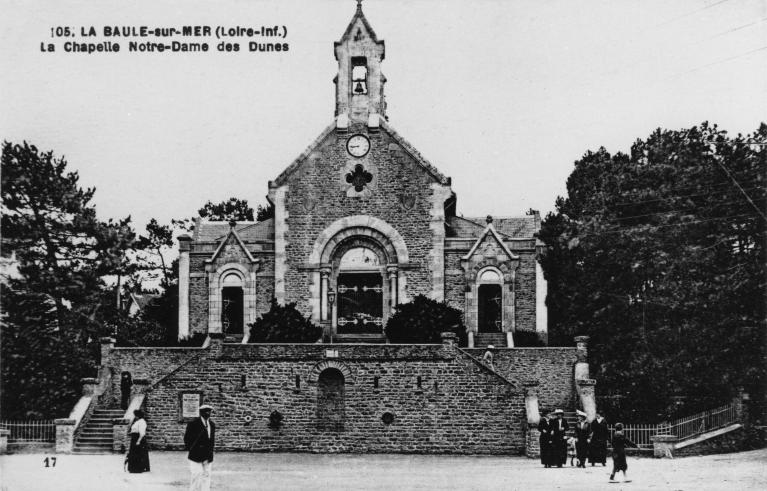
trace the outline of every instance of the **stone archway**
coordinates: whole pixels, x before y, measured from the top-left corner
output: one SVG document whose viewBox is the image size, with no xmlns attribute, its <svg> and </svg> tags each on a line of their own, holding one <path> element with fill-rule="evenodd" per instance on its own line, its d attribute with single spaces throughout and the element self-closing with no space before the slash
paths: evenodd
<svg viewBox="0 0 767 491">
<path fill-rule="evenodd" d="M 343 373 L 337 368 L 329 367 L 322 371 L 319 375 L 317 382 L 317 404 L 316 413 L 318 429 L 328 431 L 343 431 L 345 422 L 345 379 Z"/>
<path fill-rule="evenodd" d="M 327 292 L 331 291 L 338 295 L 338 279 L 344 254 L 355 248 L 368 248 L 378 259 L 378 263 L 374 269 L 381 277 L 380 283 L 372 276 L 365 278 L 359 277 L 358 288 L 381 289 L 381 313 L 379 322 L 384 323 L 392 309 L 400 302 L 406 301 L 406 276 L 402 270 L 408 266 L 408 251 L 403 238 L 392 226 L 380 219 L 365 215 L 358 215 L 339 219 L 320 233 L 315 243 L 306 266 L 311 271 L 310 302 L 312 309 L 312 319 L 316 322 L 324 323 L 330 334 L 335 335 L 337 327 L 337 300 L 331 305 Z M 372 271 L 361 271 L 358 273 L 372 273 Z"/>
</svg>

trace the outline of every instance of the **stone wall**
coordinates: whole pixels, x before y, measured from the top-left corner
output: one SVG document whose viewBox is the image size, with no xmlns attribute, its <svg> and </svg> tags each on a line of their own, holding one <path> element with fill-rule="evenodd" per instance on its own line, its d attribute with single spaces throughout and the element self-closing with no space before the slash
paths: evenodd
<svg viewBox="0 0 767 491">
<path fill-rule="evenodd" d="M 461 259 L 469 250 L 453 250 L 445 251 L 445 291 L 444 296 L 445 300 L 449 305 L 462 311 L 462 313 L 465 309 L 466 299 L 466 287 L 465 274 L 461 265 Z"/>
<path fill-rule="evenodd" d="M 306 315 L 312 313 L 308 301 L 310 288 L 309 274 L 303 269 L 312 251 L 316 239 L 330 224 L 343 217 L 358 215 L 374 216 L 388 223 L 403 237 L 407 247 L 411 268 L 406 272 L 407 297 L 419 294 L 429 295 L 432 287 L 432 274 L 429 263 L 432 235 L 430 228 L 431 197 L 433 192 L 430 186 L 434 179 L 385 131 L 369 132 L 364 125 L 357 125 L 345 133 L 331 132 L 305 159 L 288 178 L 286 252 L 288 267 L 285 279 L 286 301 L 297 302 L 299 307 Z M 348 136 L 358 132 L 366 133 L 371 142 L 370 152 L 359 160 L 348 155 L 345 147 Z M 345 178 L 359 164 L 373 176 L 361 193 L 356 193 Z"/>
<path fill-rule="evenodd" d="M 524 348 L 494 349 L 493 365 L 496 371 L 506 378 L 520 390 L 525 382 L 539 382 L 537 389 L 539 408 L 543 411 L 550 411 L 558 408 L 571 411 L 575 409 L 577 397 L 574 382 L 574 367 L 577 360 L 576 348 Z M 484 347 L 464 350 L 473 356 L 481 358 L 485 350 Z"/>
<path fill-rule="evenodd" d="M 536 261 L 534 251 L 528 251 L 524 252 L 518 251 L 512 251 L 519 256 L 520 260 L 519 266 L 516 272 L 516 291 L 515 295 L 516 299 L 516 328 L 519 330 L 525 330 L 535 332 L 536 328 L 536 278 L 535 269 Z"/>
<path fill-rule="evenodd" d="M 563 366 L 575 358 L 565 348 L 542 353 L 544 359 L 537 363 L 523 349 L 507 350 L 517 353 L 503 364 L 511 384 L 486 368 L 462 350 L 441 345 L 263 345 L 219 344 L 215 341 L 210 349 L 112 349 L 108 360 L 118 374 L 123 370 L 131 371 L 134 378 L 148 378 L 152 384 L 166 375 L 164 380 L 147 392 L 145 404 L 150 444 L 155 448 L 181 449 L 185 424 L 179 415 L 179 393 L 186 391 L 201 391 L 203 400 L 215 407 L 214 419 L 219 426 L 217 448 L 257 451 L 471 453 L 488 454 L 520 454 L 524 452 L 526 420 L 523 389 L 515 382 L 532 376 L 515 370 L 531 370 L 547 378 L 541 381 L 541 391 L 549 394 L 548 383 L 560 384 L 556 377 L 568 369 L 555 369 L 556 357 Z M 325 368 L 337 368 L 344 376 L 344 422 L 341 430 L 322 429 L 318 421 L 319 375 Z M 277 410 L 285 417 L 279 429 L 269 427 L 269 415 Z M 389 425 L 382 420 L 386 412 L 395 417 Z"/>
<path fill-rule="evenodd" d="M 197 333 L 207 333 L 209 310 L 209 291 L 207 274 L 205 270 L 205 259 L 209 258 L 209 255 L 204 256 L 200 255 L 190 255 L 189 314 L 189 335 Z"/>
</svg>

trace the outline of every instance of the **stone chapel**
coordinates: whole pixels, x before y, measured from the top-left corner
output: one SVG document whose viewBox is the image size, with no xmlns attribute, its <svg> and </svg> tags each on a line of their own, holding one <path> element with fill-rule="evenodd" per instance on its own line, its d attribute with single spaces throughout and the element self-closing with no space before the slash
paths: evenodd
<svg viewBox="0 0 767 491">
<path fill-rule="evenodd" d="M 369 25 L 358 2 L 357 10 L 334 50 L 337 63 L 335 118 L 316 140 L 269 185 L 269 199 L 274 207 L 274 219 L 247 223 L 197 221 L 193 236 L 180 237 L 179 336 L 206 334 L 202 347 L 116 347 L 114 338 L 102 338 L 99 378 L 84 379 L 83 396 L 68 419 L 57 420 L 57 451 L 125 451 L 127 430 L 135 408 L 146 411 L 151 448 L 182 450 L 184 429 L 203 403 L 216 407 L 217 450 L 314 452 L 380 452 L 538 455 L 540 412 L 580 407 L 593 419 L 595 381 L 589 378 L 586 337 L 577 338 L 575 347 L 513 346 L 516 333 L 546 336 L 545 283 L 536 260 L 539 214 L 516 217 L 465 218 L 458 216 L 450 179 L 442 174 L 388 124 L 384 94 L 384 44 Z M 443 333 L 441 344 L 386 344 L 386 322 L 397 306 L 421 294 L 446 302 L 464 312 L 469 347 L 457 346 L 454 333 Z M 249 343 L 249 325 L 270 308 L 272 299 L 292 303 L 324 328 L 323 343 Z M 492 364 L 482 360 L 486 344 L 494 344 Z M 111 420 L 112 434 L 102 438 L 104 418 Z"/>
<path fill-rule="evenodd" d="M 538 212 L 518 217 L 463 217 L 457 214 L 457 198 L 450 181 L 388 123 L 385 93 L 386 78 L 381 70 L 386 48 L 364 16 L 359 2 L 354 16 L 333 50 L 339 67 L 335 79 L 335 117 L 322 133 L 268 185 L 268 200 L 274 207 L 274 218 L 259 222 L 220 222 L 197 220 L 193 235 L 180 237 L 179 308 L 179 338 L 198 333 L 221 333 L 230 341 L 248 341 L 248 325 L 269 309 L 272 297 L 281 303 L 295 302 L 299 309 L 324 328 L 325 338 L 340 342 L 385 342 L 385 324 L 396 306 L 420 294 L 447 303 L 463 312 L 470 346 L 493 343 L 501 347 L 513 347 L 513 332 L 528 331 L 546 340 L 546 284 L 536 257 L 540 244 L 535 237 L 541 225 Z"/>
</svg>

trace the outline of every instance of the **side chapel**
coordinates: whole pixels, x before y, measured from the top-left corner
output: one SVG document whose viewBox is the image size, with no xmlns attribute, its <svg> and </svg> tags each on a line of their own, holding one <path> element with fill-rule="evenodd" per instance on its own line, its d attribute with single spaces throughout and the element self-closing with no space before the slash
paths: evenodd
<svg viewBox="0 0 767 491">
<path fill-rule="evenodd" d="M 228 340 L 248 341 L 248 325 L 269 309 L 272 297 L 281 303 L 293 302 L 316 323 L 324 326 L 325 339 L 337 342 L 385 342 L 385 322 L 397 306 L 421 294 L 463 310 L 470 347 L 491 343 L 512 348 L 514 331 L 528 331 L 546 339 L 546 283 L 536 257 L 541 243 L 535 238 L 540 226 L 540 216 L 536 211 L 524 216 L 467 218 L 457 215 L 457 198 L 450 181 L 388 123 L 385 93 L 386 78 L 381 70 L 386 48 L 366 19 L 359 2 L 355 14 L 333 51 L 339 67 L 335 82 L 335 117 L 329 125 L 285 170 L 269 183 L 268 201 L 274 206 L 274 218 L 259 222 L 220 222 L 197 220 L 192 237 L 180 236 L 179 289 L 179 338 L 198 333 L 223 333 Z"/>
</svg>

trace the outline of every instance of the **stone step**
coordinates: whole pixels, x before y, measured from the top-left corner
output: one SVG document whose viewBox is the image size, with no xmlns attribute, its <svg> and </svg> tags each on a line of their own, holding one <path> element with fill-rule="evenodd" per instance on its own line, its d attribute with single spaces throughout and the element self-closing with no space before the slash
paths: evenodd
<svg viewBox="0 0 767 491">
<path fill-rule="evenodd" d="M 492 345 L 497 348 L 507 347 L 506 338 L 506 333 L 476 333 L 474 339 L 474 346 L 478 348 L 485 348 L 489 345 Z"/>
<path fill-rule="evenodd" d="M 95 437 L 99 436 L 108 437 L 112 437 L 113 433 L 112 430 L 104 431 L 95 431 L 91 429 L 87 428 L 84 428 L 80 434 L 80 436 L 86 437 L 84 436 Z"/>
<path fill-rule="evenodd" d="M 97 450 L 102 449 L 112 449 L 112 442 L 95 442 L 79 443 L 79 442 L 74 445 L 74 449 L 79 449 L 84 450 L 93 449 Z"/>
<path fill-rule="evenodd" d="M 73 448 L 73 453 L 82 454 L 108 454 L 113 453 L 111 446 L 109 447 L 95 447 L 79 448 L 77 447 Z"/>
</svg>

